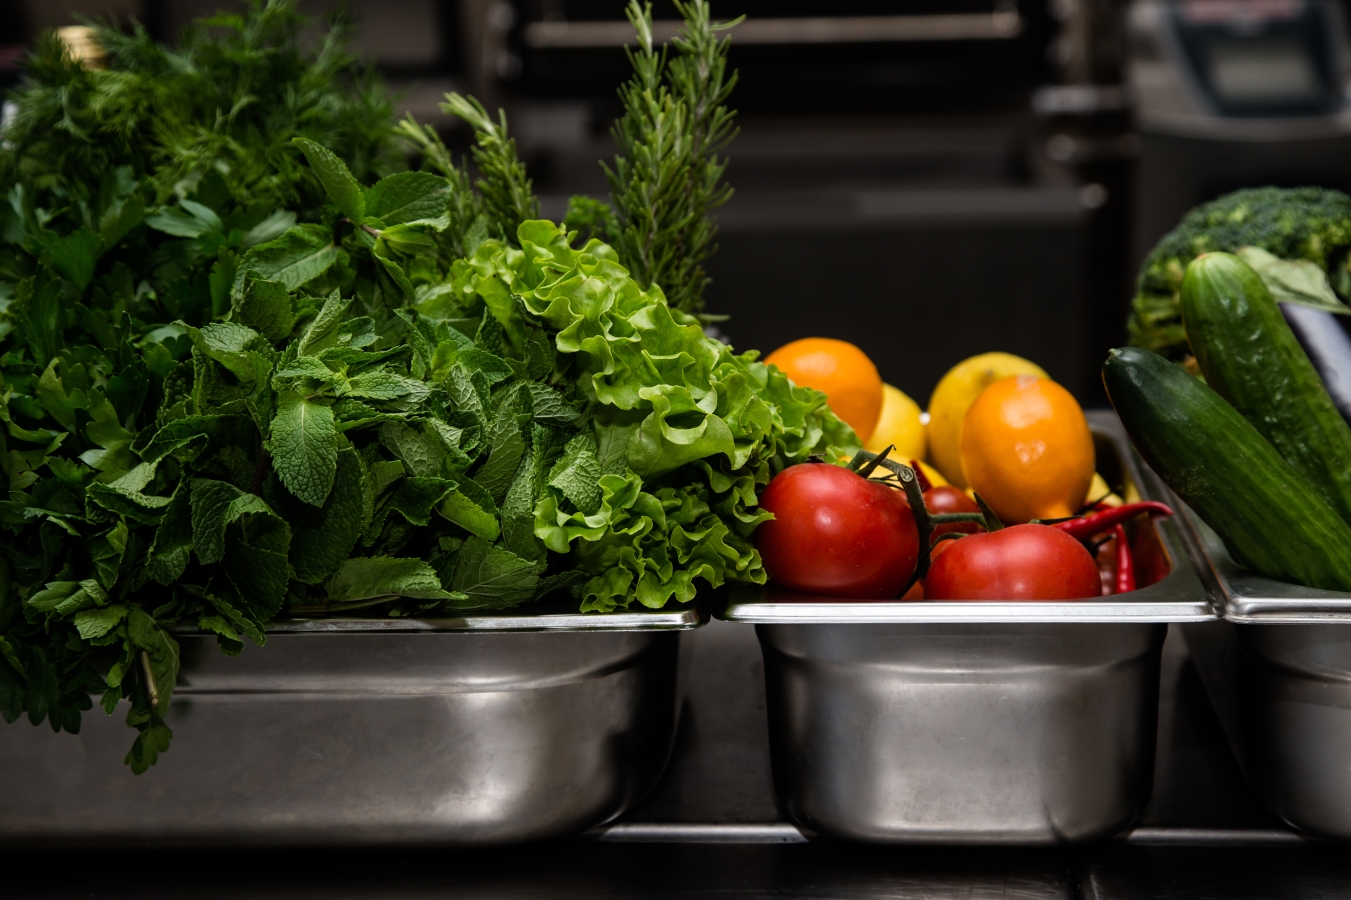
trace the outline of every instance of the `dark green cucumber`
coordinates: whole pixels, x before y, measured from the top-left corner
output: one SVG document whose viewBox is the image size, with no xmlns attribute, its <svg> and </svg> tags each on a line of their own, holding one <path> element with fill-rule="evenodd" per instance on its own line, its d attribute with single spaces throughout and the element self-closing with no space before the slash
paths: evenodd
<svg viewBox="0 0 1351 900">
<path fill-rule="evenodd" d="M 1351 528 L 1232 405 L 1199 379 L 1159 355 L 1137 348 L 1111 350 L 1102 372 L 1106 391 L 1135 446 L 1158 475 L 1218 533 L 1236 561 L 1267 577 L 1321 589 L 1351 591 Z"/>
<path fill-rule="evenodd" d="M 1190 262 L 1182 282 L 1180 302 L 1187 335 L 1200 370 L 1209 385 L 1238 410 L 1314 488 L 1345 521 L 1351 522 L 1351 427 L 1336 408 L 1317 371 L 1258 274 L 1239 258 L 1227 253 L 1209 253 Z"/>
</svg>

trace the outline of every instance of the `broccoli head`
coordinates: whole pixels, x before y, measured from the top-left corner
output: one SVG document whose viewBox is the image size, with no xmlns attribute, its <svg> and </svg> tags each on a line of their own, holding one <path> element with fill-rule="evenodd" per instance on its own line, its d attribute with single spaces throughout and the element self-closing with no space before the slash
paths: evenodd
<svg viewBox="0 0 1351 900">
<path fill-rule="evenodd" d="M 1345 266 L 1351 244 L 1351 197 L 1338 191 L 1318 187 L 1286 188 L 1266 187 L 1236 191 L 1192 209 L 1174 230 L 1162 238 L 1147 258 L 1140 272 L 1128 327 L 1130 343 L 1179 360 L 1189 352 L 1177 298 L 1187 264 L 1201 254 L 1214 251 L 1234 252 L 1245 246 L 1257 246 L 1283 259 L 1309 259 L 1328 271 L 1331 284 L 1344 298 L 1351 290 L 1351 277 Z"/>
</svg>

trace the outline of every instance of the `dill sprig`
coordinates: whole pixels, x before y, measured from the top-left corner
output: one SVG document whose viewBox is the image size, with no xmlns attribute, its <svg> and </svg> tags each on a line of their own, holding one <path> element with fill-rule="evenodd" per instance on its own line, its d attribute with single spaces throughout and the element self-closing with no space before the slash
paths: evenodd
<svg viewBox="0 0 1351 900">
<path fill-rule="evenodd" d="M 40 40 L 19 90 L 17 114 L 5 134 L 9 151 L 0 152 L 0 184 L 23 180 L 40 188 L 78 185 L 123 165 L 151 178 L 159 202 L 187 191 L 209 173 L 219 173 L 234 200 L 313 212 L 324 202 L 322 189 L 290 139 L 306 136 L 338 152 L 361 179 L 370 180 L 399 169 L 402 161 L 392 135 L 392 103 L 370 69 L 360 69 L 347 50 L 350 32 L 338 22 L 308 51 L 299 37 L 307 19 L 295 11 L 295 0 L 251 0 L 241 15 L 218 15 L 186 28 L 175 49 L 159 46 L 139 24 L 128 33 L 99 26 L 96 39 L 107 54 L 107 69 L 89 70 L 71 58 L 61 41 L 50 33 Z"/>
<path fill-rule="evenodd" d="M 731 38 L 721 34 L 741 22 L 713 23 L 706 0 L 675 1 L 685 23 L 672 44 L 676 53 L 668 59 L 668 48 L 653 45 L 651 4 L 630 0 L 627 14 L 638 35 L 638 48 L 625 48 L 635 74 L 618 92 L 625 111 L 612 131 L 619 148 L 613 168 L 602 164 L 612 189 L 611 199 L 619 223 L 615 250 L 639 284 L 661 286 L 671 307 L 694 314 L 704 306 L 703 292 L 710 280 L 702 264 L 715 252 L 717 226 L 710 214 L 732 197 L 732 188 L 722 181 L 727 161 L 718 156 L 736 135 L 734 112 L 725 105 L 738 79 L 735 71 L 728 75 L 726 62 Z"/>
<path fill-rule="evenodd" d="M 456 116 L 471 126 L 475 133 L 476 143 L 472 150 L 473 159 L 482 176 L 476 183 L 481 195 L 482 208 L 493 232 L 514 243 L 519 225 L 524 221 L 540 218 L 540 208 L 524 166 L 517 154 L 515 140 L 509 136 L 505 111 L 499 109 L 499 120 L 495 122 L 479 100 L 450 92 L 441 106 L 442 111 Z"/>
</svg>

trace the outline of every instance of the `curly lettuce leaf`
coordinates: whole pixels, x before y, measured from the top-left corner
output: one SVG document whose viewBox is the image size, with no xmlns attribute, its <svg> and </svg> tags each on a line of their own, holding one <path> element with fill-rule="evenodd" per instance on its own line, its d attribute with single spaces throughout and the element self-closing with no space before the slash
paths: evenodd
<svg viewBox="0 0 1351 900">
<path fill-rule="evenodd" d="M 569 553 L 588 579 L 580 589 L 584 610 L 608 611 L 626 607 L 634 600 L 650 608 L 693 600 L 700 582 L 715 588 L 729 581 L 763 583 L 766 575 L 750 534 L 769 515 L 757 507 L 757 493 L 775 473 L 820 451 L 845 456 L 858 446 L 852 430 L 832 414 L 822 393 L 792 385 L 782 373 L 705 335 L 696 318 L 671 310 L 658 286 L 643 291 L 616 260 L 614 250 L 595 239 L 574 250 L 566 233 L 548 221 L 527 221 L 518 228 L 519 250 L 488 240 L 452 270 L 452 287 L 418 309 L 423 315 L 466 316 L 478 312 L 499 322 L 510 338 L 517 323 L 512 310 L 522 310 L 552 333 L 559 360 L 589 405 L 589 421 L 549 472 L 534 510 L 535 534 L 553 553 Z"/>
</svg>

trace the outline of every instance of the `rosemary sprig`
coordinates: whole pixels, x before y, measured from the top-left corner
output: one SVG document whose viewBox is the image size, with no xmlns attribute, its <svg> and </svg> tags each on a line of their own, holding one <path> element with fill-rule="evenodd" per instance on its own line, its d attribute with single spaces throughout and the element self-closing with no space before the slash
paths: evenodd
<svg viewBox="0 0 1351 900">
<path fill-rule="evenodd" d="M 732 198 L 732 189 L 722 181 L 727 161 L 717 156 L 735 136 L 734 112 L 725 105 L 738 77 L 727 73 L 726 60 L 731 39 L 720 34 L 741 22 L 713 23 L 706 0 L 675 1 L 685 23 L 672 43 L 676 53 L 669 61 L 667 48 L 653 46 L 651 4 L 631 0 L 627 14 L 638 35 L 638 49 L 626 49 L 635 74 L 618 92 L 625 110 L 612 131 L 620 151 L 612 168 L 604 165 L 619 226 L 616 245 L 620 258 L 641 285 L 659 284 L 672 307 L 695 314 L 704 307 L 703 293 L 710 280 L 702 264 L 716 251 L 716 224 L 709 214 Z"/>
<path fill-rule="evenodd" d="M 489 227 L 508 241 L 514 242 L 518 227 L 522 221 L 540 218 L 539 202 L 533 193 L 531 180 L 527 177 L 525 167 L 517 155 L 515 140 L 509 137 L 505 111 L 499 110 L 499 121 L 494 121 L 478 99 L 450 92 L 441 106 L 442 111 L 456 116 L 474 128 L 476 143 L 471 154 L 482 176 L 476 183 L 482 197 L 482 209 L 488 219 Z"/>
</svg>

